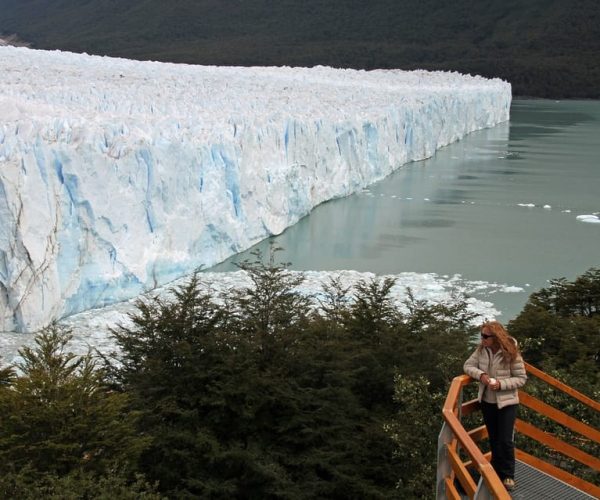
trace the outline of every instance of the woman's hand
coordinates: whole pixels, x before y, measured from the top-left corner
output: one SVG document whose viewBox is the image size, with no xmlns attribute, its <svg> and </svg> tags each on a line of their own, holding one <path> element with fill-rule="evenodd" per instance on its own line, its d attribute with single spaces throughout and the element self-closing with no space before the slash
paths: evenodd
<svg viewBox="0 0 600 500">
<path fill-rule="evenodd" d="M 480 381 L 487 386 L 492 390 L 496 391 L 500 389 L 500 383 L 497 379 L 489 377 L 487 373 L 483 373 L 480 378 Z"/>
</svg>

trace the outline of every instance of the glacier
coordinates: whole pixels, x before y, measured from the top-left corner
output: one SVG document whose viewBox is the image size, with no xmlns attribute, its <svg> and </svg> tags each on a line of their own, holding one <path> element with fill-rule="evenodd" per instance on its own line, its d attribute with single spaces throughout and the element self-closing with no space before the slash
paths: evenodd
<svg viewBox="0 0 600 500">
<path fill-rule="evenodd" d="M 384 177 L 403 164 L 432 156 L 437 149 L 473 131 L 508 120 L 512 89 L 508 82 L 457 73 L 390 70 L 363 71 L 327 68 L 215 67 L 139 61 L 0 45 L 0 331 L 31 332 L 56 319 L 128 299 L 199 268 L 207 268 L 292 225 L 323 201 L 349 195 Z"/>
</svg>

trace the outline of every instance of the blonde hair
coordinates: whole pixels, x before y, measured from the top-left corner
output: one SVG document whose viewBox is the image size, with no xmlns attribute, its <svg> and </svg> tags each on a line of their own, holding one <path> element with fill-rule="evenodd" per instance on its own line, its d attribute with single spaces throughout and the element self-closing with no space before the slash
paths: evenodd
<svg viewBox="0 0 600 500">
<path fill-rule="evenodd" d="M 494 337 L 494 343 L 500 348 L 504 360 L 513 363 L 519 355 L 519 352 L 516 340 L 510 336 L 502 324 L 497 321 L 489 321 L 482 324 L 480 328 L 481 333 L 487 332 L 492 334 Z M 480 347 L 483 348 L 483 347 L 480 343 Z"/>
</svg>

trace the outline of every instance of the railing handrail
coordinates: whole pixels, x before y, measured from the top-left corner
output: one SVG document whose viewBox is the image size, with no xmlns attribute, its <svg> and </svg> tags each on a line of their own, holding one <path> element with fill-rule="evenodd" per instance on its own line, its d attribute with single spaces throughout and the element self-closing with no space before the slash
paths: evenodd
<svg viewBox="0 0 600 500">
<path fill-rule="evenodd" d="M 575 432 L 588 439 L 600 444 L 600 431 L 586 424 L 547 404 L 524 391 L 519 390 L 519 395 L 520 403 L 525 406 Z"/>
<path fill-rule="evenodd" d="M 459 375 L 452 380 L 442 411 L 443 417 L 451 432 L 452 444 L 445 444 L 454 460 L 457 456 L 456 447 L 458 443 L 471 459 L 471 464 L 477 469 L 492 495 L 497 499 L 510 499 L 510 496 L 502 484 L 496 472 L 460 420 L 465 405 L 472 410 L 474 401 L 462 404 L 462 394 L 463 388 L 476 380 L 467 375 Z M 599 431 L 582 423 L 520 390 L 523 397 L 523 404 L 594 441 L 598 442 Z M 517 429 L 535 439 L 541 438 L 541 442 L 597 470 L 600 462 L 597 458 L 587 454 L 571 446 L 552 436 L 548 436 L 540 430 L 522 421 L 517 421 Z M 574 389 L 526 362 L 525 365 L 527 372 L 560 391 L 573 397 L 593 410 L 600 412 L 600 403 Z M 596 486 L 525 453 L 518 453 L 527 462 L 535 462 L 540 466 L 545 464 L 545 473 L 552 473 L 563 480 L 576 486 L 583 485 L 594 494 L 598 494 L 600 489 Z M 456 490 L 452 483 L 452 475 L 444 478 L 446 486 L 456 495 Z M 464 475 L 464 463 L 458 465 Z M 472 482 L 466 488 L 472 491 Z M 477 497 L 469 491 L 469 497 Z"/>
<path fill-rule="evenodd" d="M 559 390 L 573 397 L 594 410 L 600 413 L 600 403 L 587 396 L 567 385 L 555 378 L 530 364 L 526 362 L 524 364 L 527 372 Z"/>
<path fill-rule="evenodd" d="M 469 435 L 456 415 L 455 410 L 462 388 L 470 383 L 473 379 L 467 375 L 462 375 L 454 378 L 450 386 L 446 400 L 443 407 L 442 413 L 445 420 L 455 437 L 469 456 L 471 460 L 484 479 L 492 493 L 499 499 L 511 499 L 506 491 L 494 469 L 476 444 Z"/>
</svg>

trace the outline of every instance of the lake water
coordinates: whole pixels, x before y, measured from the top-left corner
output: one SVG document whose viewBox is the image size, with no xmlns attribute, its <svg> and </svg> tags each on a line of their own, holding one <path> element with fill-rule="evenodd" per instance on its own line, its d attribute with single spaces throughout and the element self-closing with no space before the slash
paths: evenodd
<svg viewBox="0 0 600 500">
<path fill-rule="evenodd" d="M 600 224 L 579 221 L 577 215 L 600 215 L 600 101 L 514 100 L 509 123 L 475 133 L 437 152 L 434 158 L 405 165 L 392 175 L 359 194 L 325 203 L 285 232 L 253 247 L 267 253 L 270 241 L 284 248 L 278 259 L 291 262 L 291 269 L 318 271 L 348 269 L 394 275 L 405 271 L 434 272 L 443 275 L 459 274 L 467 280 L 480 280 L 522 287 L 525 291 L 488 297 L 502 313 L 499 319 L 507 322 L 521 310 L 531 292 L 547 285 L 549 279 L 561 277 L 572 279 L 590 268 L 600 266 Z M 248 250 L 209 270 L 228 271 L 236 269 L 234 263 L 252 257 Z"/>
</svg>

